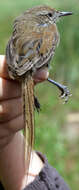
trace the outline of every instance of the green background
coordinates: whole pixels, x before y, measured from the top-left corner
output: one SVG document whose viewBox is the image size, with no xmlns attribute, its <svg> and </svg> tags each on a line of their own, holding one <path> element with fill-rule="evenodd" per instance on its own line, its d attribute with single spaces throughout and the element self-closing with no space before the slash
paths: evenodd
<svg viewBox="0 0 79 190">
<path fill-rule="evenodd" d="M 78 130 L 77 136 L 72 135 L 72 125 L 70 129 L 71 123 L 68 123 L 67 116 L 71 113 L 75 114 L 79 112 L 79 54 L 79 0 L 29 0 L 31 1 L 23 0 L 0 0 L 0 54 L 5 54 L 5 48 L 12 31 L 12 25 L 13 21 L 17 16 L 28 8 L 41 4 L 46 4 L 50 6 L 59 10 L 66 11 L 73 11 L 73 16 L 63 18 L 57 23 L 60 34 L 60 44 L 56 51 L 53 61 L 51 62 L 50 77 L 55 80 L 63 84 L 68 86 L 71 91 L 72 95 L 69 100 L 68 104 L 62 104 L 63 101 L 59 99 L 59 91 L 53 86 L 47 82 L 38 85 L 35 89 L 35 93 L 38 97 L 40 101 L 41 105 L 41 110 L 40 114 L 35 113 L 35 137 L 36 135 L 35 142 L 35 149 L 40 151 L 46 155 L 48 159 L 49 163 L 55 167 L 64 178 L 70 186 L 72 190 L 78 190 L 79 188 L 79 133 L 79 127 Z M 74 124 L 73 122 L 74 130 L 76 125 L 76 120 Z"/>
</svg>

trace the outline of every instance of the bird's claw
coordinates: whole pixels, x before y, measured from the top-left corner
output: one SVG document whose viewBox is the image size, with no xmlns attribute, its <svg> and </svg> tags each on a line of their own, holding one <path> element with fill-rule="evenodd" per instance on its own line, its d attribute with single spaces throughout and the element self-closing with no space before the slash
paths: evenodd
<svg viewBox="0 0 79 190">
<path fill-rule="evenodd" d="M 70 92 L 67 86 L 63 86 L 63 87 L 60 97 L 62 98 L 60 99 L 65 99 L 65 102 L 63 103 L 67 103 L 70 96 L 72 96 L 72 94 L 70 94 Z"/>
<path fill-rule="evenodd" d="M 70 94 L 70 92 L 67 86 L 65 86 L 49 78 L 47 79 L 48 81 L 49 82 L 53 84 L 58 87 L 58 88 L 61 92 L 60 97 L 63 99 L 65 99 L 65 102 L 63 103 L 67 103 L 70 96 L 72 96 L 72 94 Z"/>
</svg>

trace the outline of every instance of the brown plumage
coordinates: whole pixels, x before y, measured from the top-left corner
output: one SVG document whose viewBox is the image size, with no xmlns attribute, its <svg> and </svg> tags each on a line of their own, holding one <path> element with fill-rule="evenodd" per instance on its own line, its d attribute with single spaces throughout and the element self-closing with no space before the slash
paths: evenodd
<svg viewBox="0 0 79 190">
<path fill-rule="evenodd" d="M 34 86 L 33 82 L 33 78 L 32 76 L 34 72 L 40 68 L 48 65 L 51 59 L 54 55 L 55 49 L 57 45 L 59 42 L 59 34 L 56 25 L 56 21 L 57 21 L 59 17 L 71 14 L 72 13 L 68 13 L 57 11 L 54 9 L 47 6 L 39 6 L 28 10 L 25 12 L 14 21 L 13 32 L 13 33 L 8 43 L 6 50 L 6 55 L 9 72 L 11 78 L 18 80 L 22 82 L 22 87 L 23 105 L 24 121 L 25 135 L 26 137 L 28 132 L 28 140 L 27 159 L 29 164 L 31 150 L 33 145 L 34 137 L 34 99 L 33 90 Z M 26 145 L 25 144 L 25 149 L 26 149 Z"/>
</svg>

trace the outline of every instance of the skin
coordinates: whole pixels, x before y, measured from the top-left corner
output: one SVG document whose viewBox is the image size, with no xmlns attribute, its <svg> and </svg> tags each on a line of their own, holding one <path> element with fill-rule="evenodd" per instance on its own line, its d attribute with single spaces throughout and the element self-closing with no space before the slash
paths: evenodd
<svg viewBox="0 0 79 190">
<path fill-rule="evenodd" d="M 23 118 L 22 109 L 21 87 L 21 85 L 18 81 L 14 81 L 9 78 L 7 65 L 5 56 L 1 55 L 0 58 L 0 180 L 6 190 L 22 190 L 28 184 L 33 181 L 36 175 L 38 175 L 44 164 L 42 160 L 39 157 L 33 150 L 32 154 L 32 158 L 30 164 L 29 173 L 35 174 L 32 176 L 29 175 L 27 180 L 26 181 L 27 176 L 25 173 L 25 169 L 23 164 L 24 146 L 24 138 L 21 132 L 21 128 L 22 130 L 24 126 Z M 35 73 L 33 77 L 34 79 L 34 83 L 37 84 L 38 82 L 42 82 L 48 78 L 48 69 L 46 68 L 42 68 Z"/>
</svg>

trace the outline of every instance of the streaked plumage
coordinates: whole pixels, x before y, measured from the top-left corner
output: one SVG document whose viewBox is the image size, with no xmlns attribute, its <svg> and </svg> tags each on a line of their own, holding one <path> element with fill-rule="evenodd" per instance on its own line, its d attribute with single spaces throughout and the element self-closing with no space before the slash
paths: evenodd
<svg viewBox="0 0 79 190">
<path fill-rule="evenodd" d="M 29 9 L 29 11 L 27 11 L 15 20 L 13 30 L 13 34 L 8 44 L 7 50 L 9 46 L 9 50 L 10 48 L 9 56 L 7 56 L 8 60 L 9 70 L 11 70 L 13 78 L 21 76 L 23 77 L 24 74 L 31 70 L 34 71 L 39 68 L 46 65 L 51 59 L 51 57 L 53 57 L 55 50 L 57 43 L 58 45 L 59 39 L 59 34 L 57 30 L 56 24 L 54 23 L 50 20 L 50 16 L 48 16 L 49 12 L 54 12 L 55 10 L 50 8 L 46 6 L 47 7 L 38 7 L 39 10 L 38 11 L 39 14 L 37 14 L 37 10 L 36 7 L 33 9 Z M 48 10 L 45 12 L 46 8 Z M 10 56 L 10 61 L 9 59 Z M 10 63 L 11 60 L 11 65 Z"/>
<path fill-rule="evenodd" d="M 56 46 L 58 45 L 59 41 L 59 34 L 56 26 L 56 22 L 60 16 L 64 16 L 72 13 L 69 13 L 61 12 L 47 6 L 39 6 L 28 10 L 18 17 L 16 19 L 14 22 L 13 31 L 12 35 L 8 43 L 6 50 L 6 56 L 10 78 L 18 80 L 22 82 L 22 87 L 23 105 L 24 123 L 25 133 L 25 137 L 26 137 L 28 133 L 27 160 L 29 165 L 31 151 L 32 149 L 34 138 L 34 100 L 33 89 L 34 87 L 32 75 L 37 70 L 42 67 L 47 66 L 50 62 L 51 59 L 54 55 Z M 25 158 L 26 156 L 26 141 L 27 139 L 25 139 Z M 28 166 L 27 169 L 28 171 Z"/>
</svg>

